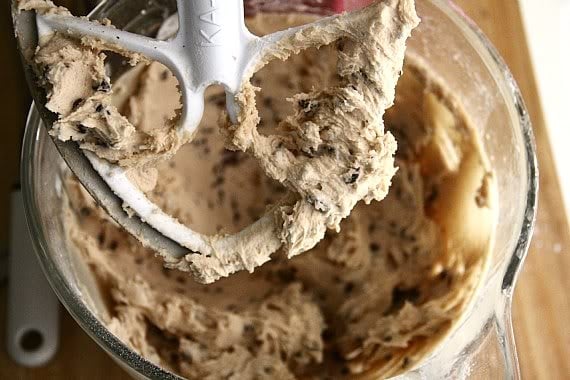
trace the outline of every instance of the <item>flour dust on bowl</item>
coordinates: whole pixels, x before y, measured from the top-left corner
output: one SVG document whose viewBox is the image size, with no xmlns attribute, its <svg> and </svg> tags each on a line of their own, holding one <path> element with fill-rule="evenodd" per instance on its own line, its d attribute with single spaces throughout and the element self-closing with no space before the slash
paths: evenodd
<svg viewBox="0 0 570 380">
<path fill-rule="evenodd" d="M 160 261 L 105 217 L 66 170 L 34 110 L 30 114 L 24 145 L 23 175 L 27 213 L 38 253 L 49 280 L 68 310 L 93 339 L 133 376 L 172 378 L 180 375 L 197 378 L 220 375 L 311 378 L 338 377 L 474 378 L 483 375 L 510 378 L 519 376 L 510 322 L 510 299 L 516 275 L 525 255 L 534 219 L 537 185 L 535 156 L 529 122 L 516 86 L 498 55 L 474 26 L 445 2 L 423 0 L 416 5 L 421 22 L 409 41 L 404 71 L 397 86 L 395 104 L 385 115 L 386 126 L 398 143 L 396 162 L 399 168 L 387 198 L 368 206 L 359 204 L 338 233 L 329 235 L 310 252 L 289 260 L 279 256 L 252 274 L 241 273 L 212 285 L 200 285 L 174 271 L 163 270 Z M 232 232 L 256 217 L 283 189 L 263 176 L 257 164 L 243 155 L 223 152 L 216 118 L 225 101 L 223 90 L 212 88 L 206 95 L 205 117 L 197 132 L 195 143 L 183 148 L 172 161 L 158 168 L 160 181 L 149 194 L 182 221 L 205 233 L 222 228 Z M 293 56 L 283 63 L 275 62 L 261 70 L 252 82 L 261 89 L 257 94 L 263 133 L 274 133 L 286 105 L 280 99 L 311 87 L 321 88 L 334 79 L 335 49 L 330 46 Z M 175 8 L 174 2 L 154 2 L 149 6 L 133 1 L 107 1 L 94 10 L 94 17 L 108 17 L 117 27 L 153 35 Z M 268 4 L 246 3 L 250 29 L 260 34 L 334 12 L 330 6 L 275 1 Z M 137 101 L 167 102 L 169 81 L 160 81 L 162 71 L 152 65 L 130 69 L 114 80 L 114 86 L 122 89 L 134 121 Z M 161 91 L 143 91 L 161 86 Z"/>
</svg>

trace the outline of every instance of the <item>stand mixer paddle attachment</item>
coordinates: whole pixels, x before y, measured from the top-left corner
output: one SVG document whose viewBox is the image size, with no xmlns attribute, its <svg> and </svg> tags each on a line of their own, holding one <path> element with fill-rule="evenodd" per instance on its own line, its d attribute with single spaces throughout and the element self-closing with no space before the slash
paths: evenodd
<svg viewBox="0 0 570 380">
<path fill-rule="evenodd" d="M 402 69 L 406 40 L 419 21 L 412 0 L 377 1 L 362 9 L 259 37 L 254 35 L 245 26 L 243 0 L 177 0 L 179 27 L 171 38 L 151 38 L 117 29 L 106 22 L 74 17 L 64 8 L 53 5 L 50 1 L 14 0 L 12 6 L 14 25 L 28 80 L 36 105 L 62 157 L 84 186 L 113 219 L 144 244 L 161 255 L 168 267 L 190 272 L 198 282 L 209 283 L 240 270 L 250 271 L 268 261 L 273 253 L 280 249 L 289 257 L 309 250 L 323 238 L 327 229 L 339 229 L 339 223 L 361 199 L 367 203 L 385 198 L 394 172 L 395 140 L 384 129 L 382 115 L 393 103 L 395 86 Z M 204 92 L 210 85 L 221 85 L 225 92 L 227 115 L 220 125 L 227 149 L 244 151 L 256 159 L 266 174 L 284 185 L 288 191 L 281 201 L 271 206 L 261 218 L 235 234 L 207 235 L 197 232 L 167 213 L 149 199 L 132 178 L 133 171 L 171 157 L 181 145 L 191 141 L 204 112 Z M 136 128 L 108 101 L 113 87 L 106 72 L 104 51 L 116 52 L 134 63 L 156 61 L 166 66 L 177 79 L 183 106 L 169 131 L 167 148 L 143 151 L 145 144 L 140 144 L 125 156 L 126 137 L 136 135 Z M 294 96 L 292 116 L 283 122 L 288 134 L 267 135 L 258 133 L 259 114 L 255 104 L 256 87 L 251 84 L 252 76 L 273 59 L 283 60 L 304 50 L 337 44 L 339 85 Z M 62 94 L 80 93 L 78 100 L 61 104 Z M 82 73 L 83 80 L 58 82 L 72 73 Z M 73 56 L 71 63 L 61 58 Z M 103 148 L 108 154 L 98 154 Z"/>
</svg>

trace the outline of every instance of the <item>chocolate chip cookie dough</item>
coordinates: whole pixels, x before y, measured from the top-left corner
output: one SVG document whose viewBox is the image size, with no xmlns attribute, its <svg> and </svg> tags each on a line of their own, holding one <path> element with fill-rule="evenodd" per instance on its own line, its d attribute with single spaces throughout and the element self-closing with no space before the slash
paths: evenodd
<svg viewBox="0 0 570 380">
<path fill-rule="evenodd" d="M 273 46 L 263 50 L 258 62 L 246 74 L 236 100 L 239 110 L 235 124 L 226 116 L 222 129 L 226 149 L 246 152 L 257 160 L 264 173 L 284 186 L 286 194 L 269 208 L 266 214 L 273 219 L 264 218 L 254 225 L 256 229 L 236 239 L 232 246 L 213 250 L 211 255 L 188 254 L 178 263 L 167 263 L 171 267 L 191 272 L 202 282 L 209 283 L 240 270 L 250 271 L 273 258 L 271 254 L 281 245 L 280 252 L 291 258 L 314 247 L 325 235 L 327 229 L 339 231 L 341 220 L 347 217 L 359 201 L 369 202 L 382 200 L 386 195 L 395 171 L 394 158 L 396 143 L 392 135 L 385 132 L 383 118 L 385 109 L 392 105 L 396 83 L 402 68 L 406 39 L 419 21 L 412 1 L 378 1 L 365 8 L 336 18 L 326 19 L 281 39 Z M 318 73 L 314 64 L 315 78 L 327 79 L 283 96 L 281 120 L 263 133 L 258 126 L 264 121 L 259 116 L 256 84 L 249 82 L 253 75 L 305 50 L 319 48 L 327 50 L 334 56 L 334 63 L 328 65 L 329 72 Z M 258 35 L 269 34 L 270 30 L 253 30 Z"/>
<path fill-rule="evenodd" d="M 417 57 L 409 55 L 396 91 L 395 103 L 385 114 L 385 125 L 399 143 L 395 161 L 398 169 L 387 197 L 382 202 L 359 203 L 336 234 L 332 231 L 308 253 L 288 259 L 282 251 L 275 254 L 273 260 L 252 273 L 241 272 L 210 285 L 200 285 L 180 272 L 163 268 L 161 260 L 112 222 L 71 176 L 66 180 L 65 221 L 71 252 L 89 267 L 96 280 L 103 304 L 100 316 L 112 332 L 133 349 L 160 366 L 191 379 L 291 379 L 386 378 L 417 366 L 437 345 L 464 314 L 483 273 L 492 243 L 496 209 L 493 174 L 460 103 Z M 224 106 L 224 93 L 218 89 L 208 91 L 205 116 L 193 142 L 181 148 L 172 161 L 161 163 L 152 179 L 157 185 L 145 187 L 147 196 L 189 226 L 203 233 L 232 233 L 253 222 L 288 191 L 281 183 L 267 176 L 257 159 L 242 152 L 226 150 L 217 120 Z M 331 46 L 303 51 L 282 63 L 274 61 L 256 74 L 251 82 L 262 89 L 254 95 L 260 108 L 260 135 L 276 134 L 291 106 L 283 99 L 336 81 L 336 50 Z M 115 85 L 114 105 L 131 120 L 141 120 L 139 108 L 128 105 L 140 98 L 139 89 L 155 85 L 153 72 L 161 73 L 160 66 L 138 66 Z M 251 29 L 261 34 L 308 20 L 303 15 L 265 14 L 250 20 Z M 157 92 L 149 91 L 150 99 L 160 102 Z"/>
<path fill-rule="evenodd" d="M 406 40 L 419 21 L 412 0 L 376 2 L 365 8 L 331 20 L 326 19 L 283 39 L 263 53 L 259 61 L 246 75 L 237 99 L 239 110 L 236 124 L 226 121 L 227 147 L 248 152 L 256 158 L 267 175 L 281 183 L 299 198 L 293 205 L 286 205 L 279 210 L 279 219 L 283 225 L 281 236 L 284 250 L 290 258 L 309 249 L 323 238 L 327 228 L 338 231 L 340 223 L 361 199 L 366 203 L 385 198 L 395 171 L 393 160 L 396 144 L 391 134 L 384 131 L 383 112 L 393 104 L 395 86 L 402 68 Z M 255 100 L 256 87 L 248 81 L 250 76 L 275 59 L 283 60 L 294 54 L 311 47 L 317 48 L 334 43 L 337 57 L 336 78 L 326 86 L 290 96 L 294 111 L 277 126 L 277 133 L 263 135 L 258 130 L 259 118 Z"/>
<path fill-rule="evenodd" d="M 112 87 L 111 82 L 105 68 L 105 63 L 109 54 L 119 53 L 133 64 L 147 59 L 139 54 L 126 51 L 116 46 L 88 37 L 75 37 L 60 33 L 54 33 L 41 39 L 37 50 L 29 62 L 34 69 L 39 85 L 46 90 L 46 108 L 58 117 L 49 133 L 64 141 L 72 140 L 78 142 L 82 148 L 96 153 L 99 157 L 126 166 L 141 166 L 156 159 L 170 157 L 190 136 L 178 136 L 175 127 L 180 107 L 180 96 L 176 92 L 177 107 L 162 120 L 148 119 L 148 123 L 137 123 L 137 128 L 111 104 Z M 55 14 L 71 16 L 68 10 L 62 7 L 57 7 L 49 0 L 20 0 L 18 4 L 20 11 L 33 10 L 42 14 Z M 110 27 L 108 20 L 100 22 Z M 150 107 L 145 114 L 153 111 Z"/>
<path fill-rule="evenodd" d="M 385 110 L 393 104 L 395 86 L 401 72 L 407 38 L 419 21 L 412 0 L 386 0 L 375 2 L 361 10 L 325 19 L 293 33 L 287 33 L 274 44 L 264 45 L 255 61 L 247 65 L 235 101 L 238 107 L 236 123 L 228 118 L 220 125 L 226 149 L 243 151 L 255 158 L 266 175 L 284 186 L 286 193 L 267 210 L 266 216 L 231 240 L 222 235 L 209 236 L 198 243 L 186 243 L 191 253 L 177 261 L 167 256 L 167 266 L 190 272 L 201 282 L 209 283 L 240 270 L 250 271 L 266 262 L 278 248 L 290 258 L 311 249 L 324 237 L 327 230 L 339 231 L 341 221 L 348 216 L 358 202 L 380 201 L 385 197 L 395 172 L 394 157 L 396 142 L 391 134 L 385 132 L 383 118 Z M 77 141 L 82 149 L 91 151 L 100 157 L 131 169 L 145 170 L 144 176 L 131 170 L 130 178 L 142 188 L 151 187 L 154 181 L 140 182 L 150 171 L 152 180 L 156 171 L 148 166 L 158 158 L 170 158 L 192 136 L 177 132 L 176 123 L 180 108 L 178 91 L 167 91 L 178 83 L 164 66 L 153 64 L 145 72 L 149 77 L 129 100 L 129 108 L 121 112 L 113 102 L 114 91 L 105 70 L 105 51 L 123 52 L 96 39 L 72 37 L 58 32 L 44 38 L 32 60 L 40 81 L 47 91 L 47 108 L 59 116 L 50 133 L 60 139 Z M 291 109 L 271 133 L 261 134 L 258 129 L 260 121 L 256 97 L 257 88 L 250 81 L 257 72 L 273 62 L 286 59 L 307 49 L 325 47 L 336 55 L 335 77 L 324 86 L 289 94 Z M 21 0 L 20 9 L 35 9 L 41 13 L 67 13 L 46 1 Z M 148 87 L 169 97 L 158 102 L 149 100 Z M 164 101 L 176 104 L 168 113 L 162 112 Z M 134 63 L 142 57 L 130 54 Z"/>
</svg>

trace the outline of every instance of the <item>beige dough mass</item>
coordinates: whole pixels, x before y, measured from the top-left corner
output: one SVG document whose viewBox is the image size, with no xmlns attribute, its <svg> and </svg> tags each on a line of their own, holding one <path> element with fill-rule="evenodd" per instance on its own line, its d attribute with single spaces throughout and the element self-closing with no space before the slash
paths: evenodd
<svg viewBox="0 0 570 380">
<path fill-rule="evenodd" d="M 111 331 L 137 352 L 166 369 L 192 379 L 263 379 L 384 378 L 413 368 L 434 349 L 464 313 L 482 275 L 491 245 L 495 210 L 493 174 L 458 100 L 414 56 L 409 56 L 397 88 L 394 106 L 385 113 L 385 125 L 399 143 L 395 161 L 398 169 L 386 200 L 358 205 L 342 223 L 339 234 L 331 232 L 308 253 L 288 259 L 282 251 L 252 274 L 241 272 L 210 285 L 197 284 L 182 273 L 163 268 L 161 260 L 112 222 L 71 176 L 66 182 L 67 197 L 64 217 L 71 251 L 85 264 L 96 280 L 98 290 L 89 297 L 95 304 L 101 295 L 100 315 Z M 224 94 L 217 88 L 207 93 L 206 115 L 193 141 L 180 149 L 173 159 L 157 166 L 156 185 L 147 188 L 147 196 L 186 224 L 203 233 L 233 233 L 250 224 L 287 192 L 287 187 L 266 175 L 258 160 L 242 152 L 226 150 L 217 122 L 224 105 Z M 251 82 L 262 90 L 255 94 L 262 122 L 258 131 L 264 135 L 275 134 L 291 107 L 284 98 L 336 80 L 334 48 L 308 49 L 284 62 L 274 61 L 258 72 Z M 161 69 L 155 64 L 148 67 L 138 66 L 114 87 L 120 96 L 113 99 L 117 108 L 131 119 L 129 102 L 138 94 L 131 83 L 153 83 L 147 71 Z M 252 30 L 263 33 L 308 20 L 300 15 L 266 14 L 248 21 Z"/>
<path fill-rule="evenodd" d="M 202 233 L 212 235 L 236 233 L 257 220 L 270 207 L 277 219 L 291 227 L 278 236 L 286 244 L 267 264 L 252 273 L 241 272 L 210 285 L 196 283 L 182 273 L 164 267 L 161 259 L 110 220 L 74 178 L 66 173 L 63 220 L 71 253 L 93 278 L 95 286 L 82 281 L 82 291 L 109 329 L 132 349 L 163 368 L 191 379 L 264 379 L 385 378 L 415 367 L 437 346 L 465 312 L 486 267 L 495 219 L 495 183 L 485 156 L 460 104 L 417 57 L 409 55 L 396 91 L 394 105 L 385 112 L 386 134 L 381 114 L 391 103 L 401 61 L 390 63 L 392 83 L 381 83 L 388 92 L 378 94 L 377 70 L 358 71 L 357 46 L 349 42 L 304 50 L 285 61 L 273 60 L 254 75 L 241 94 L 242 112 L 239 126 L 221 118 L 225 97 L 218 87 L 207 91 L 204 119 L 191 142 L 172 133 L 180 106 L 174 77 L 159 63 L 137 65 L 111 86 L 103 68 L 103 53 L 86 49 L 77 41 L 56 35 L 36 55 L 47 88 L 54 92 L 46 106 L 61 116 L 52 131 L 61 139 L 72 139 L 108 160 L 134 168 L 129 176 L 156 204 L 185 224 Z M 266 14 L 247 21 L 252 31 L 261 34 L 310 21 L 306 15 Z M 21 6 L 55 11 L 47 1 L 26 0 Z M 219 265 L 189 257 L 179 265 Z M 357 121 L 367 121 L 358 130 L 338 128 L 342 124 Z M 398 144 L 395 163 L 398 168 L 386 197 L 386 192 L 394 171 L 394 137 Z M 384 27 L 393 21 L 394 7 L 382 18 Z M 300 38 L 332 39 L 332 35 L 318 33 Z M 376 101 L 377 109 L 355 106 Z M 417 19 L 400 19 L 409 28 Z M 324 230 L 340 223 L 340 232 Z M 310 247 L 308 254 L 288 258 Z M 401 6 L 400 16 L 411 10 Z M 68 86 L 73 80 L 85 86 Z M 248 107 L 255 100 L 259 110 Z M 170 161 L 154 161 L 174 155 Z"/>
<path fill-rule="evenodd" d="M 341 221 L 348 216 L 359 201 L 380 201 L 386 196 L 396 169 L 394 165 L 395 138 L 384 130 L 383 114 L 393 104 L 395 87 L 402 68 L 406 40 L 419 21 L 412 0 L 387 0 L 376 2 L 363 9 L 328 19 L 287 36 L 273 46 L 266 48 L 247 70 L 235 101 L 239 108 L 236 125 L 227 118 L 220 125 L 226 149 L 245 152 L 255 158 L 266 175 L 284 186 L 286 192 L 267 209 L 267 216 L 231 239 L 223 234 L 207 236 L 208 251 L 188 245 L 192 252 L 180 260 L 165 257 L 167 267 L 190 272 L 199 282 L 210 283 L 240 270 L 252 271 L 269 260 L 278 248 L 290 258 L 314 247 L 325 235 L 327 229 L 339 231 Z M 165 67 L 155 63 L 144 69 L 145 80 L 117 107 L 117 99 L 122 96 L 111 84 L 104 67 L 106 50 L 123 52 L 92 39 L 76 39 L 57 33 L 42 41 L 34 59 L 34 65 L 48 93 L 46 107 L 59 116 L 50 133 L 65 141 L 77 141 L 83 149 L 91 151 L 100 157 L 131 169 L 129 177 L 143 190 L 150 190 L 154 184 L 156 160 L 172 157 L 192 137 L 184 133 L 178 133 L 176 127 L 180 106 L 176 80 Z M 302 51 L 321 47 L 333 50 L 336 62 L 334 77 L 324 85 L 289 94 L 290 110 L 269 134 L 260 133 L 259 106 L 255 99 L 258 88 L 250 81 L 258 71 L 275 61 L 283 60 Z M 21 1 L 22 9 L 38 8 L 42 12 L 65 12 L 58 9 L 38 5 L 38 1 Z M 152 98 L 149 88 L 166 96 L 158 102 Z M 134 64 L 140 56 L 129 56 Z"/>
<path fill-rule="evenodd" d="M 111 101 L 113 91 L 111 81 L 105 70 L 105 63 L 108 54 L 120 53 L 133 65 L 140 61 L 147 61 L 141 55 L 125 51 L 119 47 L 103 43 L 95 39 L 84 37 L 80 39 L 59 33 L 55 33 L 41 39 L 37 50 L 31 62 L 37 76 L 39 85 L 45 88 L 47 101 L 45 107 L 58 116 L 49 133 L 63 141 L 76 140 L 82 149 L 93 151 L 100 157 L 123 166 L 142 166 L 158 159 L 171 157 L 182 144 L 188 140 L 189 136 L 180 136 L 176 131 L 175 127 L 181 105 L 179 94 L 175 92 L 177 106 L 160 120 L 149 118 L 147 123 L 139 123 L 135 120 L 130 120 L 118 111 Z M 19 0 L 19 10 L 35 10 L 41 14 L 71 15 L 64 7 L 57 7 L 49 0 Z M 145 117 L 152 111 L 152 107 L 147 109 Z M 108 21 L 102 23 L 110 26 Z"/>
</svg>

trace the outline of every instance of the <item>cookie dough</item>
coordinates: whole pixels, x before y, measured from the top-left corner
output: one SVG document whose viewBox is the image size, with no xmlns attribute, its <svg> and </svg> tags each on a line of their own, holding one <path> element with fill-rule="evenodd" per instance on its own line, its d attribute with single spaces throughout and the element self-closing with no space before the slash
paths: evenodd
<svg viewBox="0 0 570 380">
<path fill-rule="evenodd" d="M 267 262 L 278 247 L 290 258 L 314 247 L 329 229 L 339 231 L 340 221 L 348 215 L 359 201 L 367 203 L 385 198 L 395 170 L 394 164 L 395 140 L 391 134 L 384 131 L 383 113 L 393 102 L 395 86 L 403 64 L 406 39 L 419 21 L 412 1 L 378 1 L 361 10 L 309 26 L 295 33 L 290 33 L 262 54 L 257 65 L 247 72 L 236 99 L 239 111 L 235 125 L 226 116 L 222 129 L 226 149 L 246 152 L 257 160 L 265 174 L 283 185 L 287 191 L 281 199 L 270 207 L 265 215 L 271 216 L 243 230 L 228 244 L 221 241 L 219 235 L 211 238 L 213 248 L 211 254 L 189 254 L 178 262 L 168 261 L 168 267 L 191 272 L 200 282 L 209 283 L 243 269 L 250 271 Z M 250 80 L 263 68 L 306 50 L 324 48 L 334 57 L 334 62 L 328 65 L 326 75 L 320 75 L 313 66 L 315 78 L 330 77 L 326 82 L 314 82 L 315 86 L 287 94 L 288 108 L 284 107 L 281 120 L 270 129 L 261 132 L 256 92 L 260 89 Z M 270 33 L 257 31 L 258 36 Z"/>
<path fill-rule="evenodd" d="M 363 200 L 367 203 L 385 198 L 395 171 L 393 160 L 396 144 L 391 134 L 384 131 L 383 115 L 385 110 L 392 105 L 396 83 L 401 71 L 405 52 L 405 41 L 419 21 L 412 1 L 396 1 L 375 3 L 350 15 L 320 22 L 281 40 L 262 55 L 259 61 L 246 76 L 237 99 L 239 109 L 237 125 L 226 120 L 227 147 L 249 152 L 258 160 L 266 174 L 281 183 L 300 199 L 294 204 L 281 207 L 279 218 L 283 225 L 281 235 L 284 249 L 290 258 L 309 249 L 323 238 L 327 228 L 338 230 L 340 221 L 348 215 L 358 201 Z M 307 48 L 325 46 L 336 42 L 337 58 L 337 82 L 325 88 L 296 94 L 289 99 L 295 111 L 277 126 L 278 133 L 263 135 L 258 130 L 259 119 L 255 99 L 256 87 L 249 82 L 250 77 L 269 62 L 276 59 L 282 60 Z"/>
<path fill-rule="evenodd" d="M 81 148 L 95 153 L 100 157 L 123 166 L 135 166 L 140 167 L 157 160 L 171 157 L 181 145 L 189 140 L 190 136 L 176 132 L 176 125 L 182 105 L 178 91 L 171 95 L 176 106 L 170 113 L 161 118 L 152 118 L 152 113 L 160 104 L 145 104 L 144 88 L 140 92 L 141 99 L 134 101 L 145 109 L 140 115 L 144 116 L 144 122 L 130 120 L 118 111 L 111 101 L 113 91 L 111 81 L 105 69 L 105 63 L 109 54 L 119 54 L 133 65 L 146 59 L 139 54 L 126 51 L 117 46 L 111 45 L 88 37 L 78 38 L 60 33 L 54 33 L 41 39 L 37 50 L 30 62 L 36 73 L 38 84 L 46 90 L 46 108 L 58 116 L 49 133 L 63 141 L 71 140 L 78 142 Z M 55 14 L 71 16 L 68 10 L 62 7 L 57 7 L 49 0 L 19 0 L 19 10 L 34 10 L 42 14 Z M 178 82 L 170 74 L 167 81 Z M 110 27 L 110 23 L 106 21 L 102 23 Z M 162 72 L 149 75 L 163 75 Z M 171 99 L 159 99 L 165 101 Z"/>
<path fill-rule="evenodd" d="M 341 222 L 339 234 L 332 231 L 306 254 L 287 259 L 285 252 L 276 252 L 274 259 L 251 274 L 241 272 L 210 285 L 200 285 L 180 272 L 163 268 L 161 260 L 111 221 L 71 176 L 67 178 L 64 222 L 71 252 L 87 265 L 99 285 L 89 298 L 103 303 L 96 309 L 110 330 L 134 350 L 164 368 L 191 379 L 265 379 L 386 378 L 416 367 L 441 341 L 464 313 L 485 270 L 491 243 L 496 210 L 494 178 L 486 158 L 460 104 L 420 59 L 409 54 L 396 90 L 395 104 L 385 114 L 385 125 L 399 143 L 395 161 L 398 169 L 387 197 L 382 202 L 358 203 L 350 216 Z M 282 183 L 267 176 L 259 160 L 241 151 L 226 151 L 217 120 L 224 107 L 224 93 L 219 89 L 209 90 L 204 119 L 193 141 L 180 149 L 171 162 L 163 162 L 157 167 L 156 186 L 147 188 L 146 195 L 184 223 L 205 234 L 233 233 L 252 223 L 289 190 Z M 336 74 L 337 51 L 331 45 L 316 49 L 309 49 L 290 57 L 286 62 L 272 61 L 254 76 L 251 83 L 262 89 L 255 93 L 261 120 L 258 130 L 264 136 L 277 134 L 291 108 L 284 98 L 338 81 Z M 137 89 L 154 82 L 145 72 L 156 68 L 137 66 L 114 87 L 122 89 L 122 98 L 114 97 L 115 107 L 134 120 L 128 101 L 140 99 Z M 261 34 L 308 21 L 306 15 L 264 14 L 249 20 L 250 29 Z M 130 86 L 132 79 L 142 86 Z"/>
<path fill-rule="evenodd" d="M 177 262 L 168 257 L 167 266 L 190 272 L 201 282 L 209 283 L 240 270 L 250 271 L 266 262 L 279 247 L 290 258 L 314 247 L 325 235 L 327 229 L 339 231 L 341 221 L 348 216 L 359 201 L 379 201 L 385 197 L 396 169 L 394 165 L 395 139 L 384 130 L 383 114 L 394 100 L 394 89 L 401 72 L 407 38 L 419 21 L 412 0 L 386 0 L 376 2 L 358 11 L 327 18 L 293 33 L 287 33 L 275 43 L 265 47 L 252 65 L 248 66 L 235 100 L 238 107 L 237 123 L 233 124 L 227 116 L 221 127 L 227 149 L 245 152 L 257 159 L 266 175 L 282 184 L 287 191 L 267 212 L 269 216 L 229 240 L 224 235 L 208 237 L 207 250 L 188 246 L 201 252 L 189 254 Z M 190 137 L 176 133 L 175 123 L 180 109 L 178 92 L 168 92 L 178 83 L 164 66 L 152 64 L 146 73 L 149 77 L 129 100 L 128 117 L 112 102 L 113 90 L 104 69 L 105 55 L 102 50 L 114 49 L 92 40 L 76 40 L 59 32 L 42 41 L 33 61 L 48 91 L 46 107 L 59 115 L 51 131 L 58 139 L 79 141 L 81 147 L 120 165 L 147 169 L 150 158 L 172 156 Z M 305 50 L 324 46 L 333 50 L 336 58 L 336 77 L 326 86 L 290 94 L 291 110 L 270 134 L 262 134 L 258 129 L 260 120 L 256 96 L 257 87 L 250 81 L 258 71 L 275 60 L 282 61 Z M 157 102 L 151 101 L 149 88 L 166 94 L 166 98 Z M 25 1 L 21 3 L 22 9 L 29 9 L 37 3 Z M 140 186 L 138 179 L 145 177 L 133 172 L 131 179 Z M 176 108 L 165 107 L 164 103 L 174 103 Z"/>
</svg>

